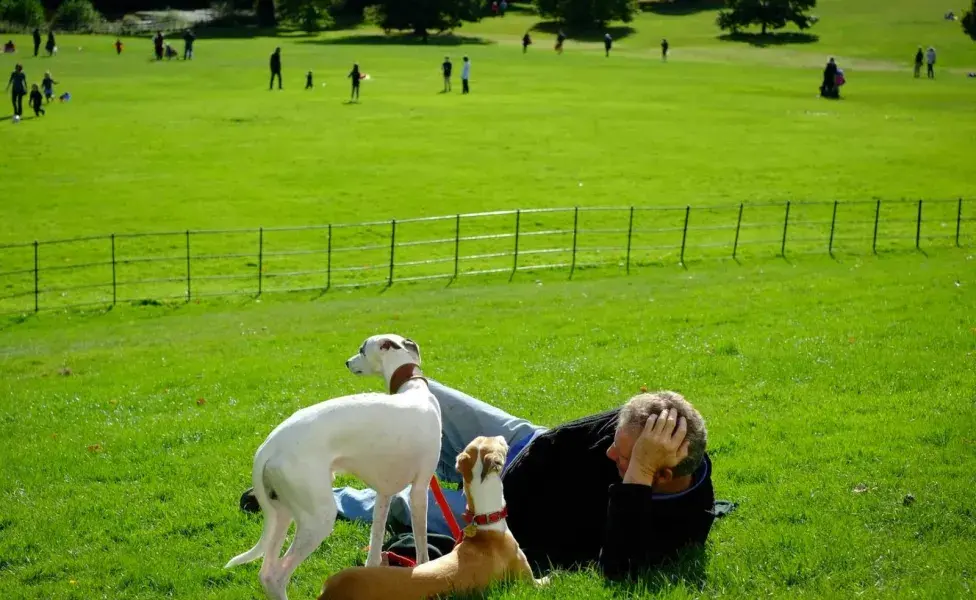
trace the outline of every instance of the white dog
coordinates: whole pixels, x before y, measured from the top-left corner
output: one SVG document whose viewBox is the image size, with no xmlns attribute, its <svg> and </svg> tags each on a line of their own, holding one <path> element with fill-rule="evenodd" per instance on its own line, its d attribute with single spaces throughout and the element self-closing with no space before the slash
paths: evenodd
<svg viewBox="0 0 976 600">
<path fill-rule="evenodd" d="M 225 569 L 264 557 L 259 577 L 266 593 L 276 600 L 287 600 L 286 588 L 295 569 L 331 534 L 337 514 L 332 488 L 334 473 L 343 472 L 357 476 L 377 492 L 367 567 L 381 564 L 381 547 L 392 497 L 408 486 L 413 530 L 417 540 L 418 564 L 428 561 L 426 538 L 427 490 L 438 463 L 441 441 L 441 410 L 420 371 L 420 350 L 416 342 L 390 334 L 370 337 L 345 365 L 356 375 L 384 375 L 390 394 L 368 393 L 345 396 L 302 409 L 281 423 L 257 450 L 253 463 L 252 486 L 265 518 L 262 536 L 252 549 L 228 561 Z M 283 557 L 279 555 L 292 520 L 297 523 L 294 541 Z"/>
</svg>

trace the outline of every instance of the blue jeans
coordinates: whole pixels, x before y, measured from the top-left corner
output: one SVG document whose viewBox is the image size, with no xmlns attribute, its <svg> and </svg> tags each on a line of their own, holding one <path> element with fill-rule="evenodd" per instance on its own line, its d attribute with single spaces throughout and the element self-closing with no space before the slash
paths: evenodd
<svg viewBox="0 0 976 600">
<path fill-rule="evenodd" d="M 442 415 L 442 429 L 441 452 L 436 474 L 441 482 L 463 483 L 455 468 L 456 456 L 477 436 L 504 436 L 510 448 L 505 467 L 521 452 L 536 435 L 546 429 L 508 414 L 501 410 L 430 379 L 429 388 L 439 402 Z M 334 488 L 339 515 L 349 520 L 370 523 L 376 496 L 374 489 Z M 410 527 L 411 521 L 408 496 L 409 487 L 395 496 L 391 505 L 389 520 L 401 529 Z M 432 492 L 428 491 L 428 532 L 451 536 L 451 532 L 446 520 L 434 498 Z M 443 489 L 444 495 L 458 523 L 463 523 L 462 516 L 466 507 L 466 500 L 462 490 Z"/>
</svg>

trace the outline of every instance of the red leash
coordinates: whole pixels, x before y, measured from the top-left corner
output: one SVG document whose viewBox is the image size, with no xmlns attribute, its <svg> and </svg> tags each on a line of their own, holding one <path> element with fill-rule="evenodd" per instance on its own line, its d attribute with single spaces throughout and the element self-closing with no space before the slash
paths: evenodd
<svg viewBox="0 0 976 600">
<path fill-rule="evenodd" d="M 452 512 L 435 475 L 431 478 L 430 487 L 436 501 L 451 531 L 455 541 L 455 545 L 459 544 L 463 538 L 463 533 L 456 520 Z M 392 552 L 384 552 L 390 565 L 393 566 L 412 567 L 416 566 L 416 562 L 410 558 L 402 556 Z"/>
</svg>

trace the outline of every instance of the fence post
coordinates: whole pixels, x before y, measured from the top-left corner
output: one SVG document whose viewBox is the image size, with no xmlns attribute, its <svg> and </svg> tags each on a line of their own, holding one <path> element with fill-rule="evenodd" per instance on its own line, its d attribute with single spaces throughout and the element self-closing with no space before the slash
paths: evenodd
<svg viewBox="0 0 976 600">
<path fill-rule="evenodd" d="M 920 249 L 920 235 L 922 215 L 922 210 L 923 200 L 919 198 L 917 212 L 916 235 L 916 249 Z"/>
<path fill-rule="evenodd" d="M 387 285 L 391 286 L 393 282 L 394 271 L 395 249 L 396 223 L 396 219 L 391 219 L 391 232 L 390 253 L 389 276 Z"/>
<path fill-rule="evenodd" d="M 577 249 L 578 225 L 578 217 L 579 209 L 577 205 L 574 210 L 574 220 L 573 237 L 572 258 L 570 278 L 572 278 L 575 270 Z"/>
<path fill-rule="evenodd" d="M 684 265 L 684 258 L 686 243 L 686 239 L 689 220 L 690 214 L 690 206 L 686 206 L 685 217 L 684 221 L 682 238 L 679 264 Z"/>
<path fill-rule="evenodd" d="M 117 302 L 117 294 L 116 271 L 116 254 L 115 235 L 114 232 L 111 236 L 111 247 L 112 269 L 112 277 L 113 307 Z"/>
<path fill-rule="evenodd" d="M 263 289 L 263 227 L 259 227 L 259 247 L 258 280 L 258 295 L 261 296 Z"/>
<path fill-rule="evenodd" d="M 327 290 L 331 288 L 331 273 L 332 251 L 332 226 L 330 223 L 327 230 L 328 231 L 327 246 L 327 283 L 326 288 Z"/>
<path fill-rule="evenodd" d="M 460 231 L 461 215 L 457 213 L 456 219 L 455 242 L 454 269 L 454 279 L 458 278 L 459 270 L 459 253 L 460 235 Z"/>
<path fill-rule="evenodd" d="M 186 229 L 186 260 L 187 266 L 186 270 L 187 284 L 187 302 L 190 302 L 192 296 L 191 293 L 191 280 L 190 257 L 190 231 Z"/>
<path fill-rule="evenodd" d="M 34 278 L 34 291 L 35 307 L 34 311 L 36 314 L 39 310 L 39 284 L 38 265 L 39 261 L 38 256 L 38 248 L 39 244 L 36 239 L 33 244 L 34 252 L 34 268 L 33 272 Z"/>
<path fill-rule="evenodd" d="M 786 206 L 782 238 L 781 249 L 781 256 L 785 258 L 785 248 L 787 237 L 788 224 L 790 211 L 791 202 L 787 200 Z"/>
<path fill-rule="evenodd" d="M 634 216 L 634 208 L 633 205 L 630 209 L 629 223 L 628 230 L 627 248 L 626 261 L 626 271 L 628 275 L 630 271 L 631 249 L 632 245 L 633 220 Z"/>
<path fill-rule="evenodd" d="M 873 233 L 872 250 L 873 254 L 877 254 L 876 249 L 876 245 L 878 229 L 879 218 L 881 205 L 881 200 L 877 199 Z"/>
<path fill-rule="evenodd" d="M 835 200 L 833 207 L 832 219 L 831 224 L 828 252 L 830 256 L 833 256 L 832 248 L 833 244 L 835 229 L 836 218 L 838 203 L 839 202 Z"/>
<path fill-rule="evenodd" d="M 512 277 L 510 277 L 510 281 L 514 275 L 517 270 L 518 264 L 519 241 L 520 225 L 520 209 L 516 209 L 515 235 L 514 258 L 513 264 Z"/>
<path fill-rule="evenodd" d="M 962 207 L 962 199 L 961 196 L 958 200 L 957 217 L 957 222 L 955 239 L 955 243 L 958 248 L 960 245 L 960 231 L 961 227 Z"/>
<path fill-rule="evenodd" d="M 735 236 L 732 257 L 734 260 L 736 259 L 738 242 L 739 240 L 742 217 L 743 213 L 744 204 L 740 203 L 738 214 Z"/>
</svg>

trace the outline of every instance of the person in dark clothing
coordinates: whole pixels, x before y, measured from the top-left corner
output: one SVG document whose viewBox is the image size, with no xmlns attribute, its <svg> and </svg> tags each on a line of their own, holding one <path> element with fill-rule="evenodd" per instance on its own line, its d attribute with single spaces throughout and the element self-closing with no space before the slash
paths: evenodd
<svg viewBox="0 0 976 600">
<path fill-rule="evenodd" d="M 451 78 L 453 67 L 449 57 L 445 57 L 445 59 L 442 65 L 442 69 L 444 84 L 443 93 L 451 92 Z"/>
<path fill-rule="evenodd" d="M 836 97 L 836 86 L 837 66 L 834 58 L 831 56 L 823 72 L 823 80 L 821 88 L 821 96 L 826 97 Z"/>
<path fill-rule="evenodd" d="M 661 44 L 662 54 L 662 60 L 666 61 L 667 59 L 669 47 L 669 43 L 668 43 L 667 39 L 663 39 Z"/>
<path fill-rule="evenodd" d="M 555 47 L 555 49 L 560 55 L 563 51 L 563 45 L 566 39 L 566 36 L 562 30 L 560 29 L 557 35 L 557 41 Z"/>
<path fill-rule="evenodd" d="M 441 481 L 460 482 L 460 477 L 453 468 L 455 455 L 477 435 L 503 436 L 510 447 L 502 476 L 508 513 L 507 524 L 537 574 L 552 568 L 573 569 L 596 564 L 607 579 L 622 580 L 664 563 L 686 547 L 704 545 L 714 519 L 714 495 L 711 479 L 711 464 L 706 452 L 707 434 L 702 416 L 678 393 L 664 392 L 634 396 L 623 406 L 548 429 L 534 425 L 430 379 L 429 385 L 442 410 L 442 449 L 437 474 Z M 356 521 L 370 521 L 376 492 L 339 487 L 333 491 L 341 517 Z M 403 493 L 394 497 L 389 518 L 399 526 L 410 527 L 409 502 Z M 436 503 L 429 493 L 428 528 L 432 533 L 450 533 Z M 443 490 L 459 522 L 467 504 L 462 491 Z M 251 513 L 261 510 L 250 489 L 241 496 L 240 509 Z"/>
<path fill-rule="evenodd" d="M 42 39 L 41 34 L 38 28 L 35 28 L 32 33 L 34 50 L 34 58 L 38 56 L 41 43 Z"/>
<path fill-rule="evenodd" d="M 155 56 L 157 61 L 161 61 L 163 59 L 164 47 L 164 37 L 161 31 L 157 31 L 157 32 L 153 39 Z"/>
<path fill-rule="evenodd" d="M 312 71 L 308 71 L 306 78 L 306 83 L 305 88 L 306 90 L 314 88 L 313 87 L 313 73 Z"/>
<path fill-rule="evenodd" d="M 609 32 L 607 32 L 604 37 L 605 51 L 605 56 L 609 58 L 609 54 L 612 47 L 612 38 Z"/>
<path fill-rule="evenodd" d="M 49 31 L 45 48 L 49 56 L 53 56 L 56 48 L 56 43 L 53 31 Z"/>
<path fill-rule="evenodd" d="M 116 43 L 115 41 L 114 46 L 117 52 L 117 55 L 121 55 L 122 51 L 123 51 L 124 45 L 121 41 L 121 40 L 117 38 Z"/>
<path fill-rule="evenodd" d="M 527 31 L 523 36 L 522 40 L 523 54 L 527 53 L 528 46 L 532 44 L 532 41 L 529 33 Z"/>
<path fill-rule="evenodd" d="M 183 39 L 184 41 L 184 49 L 183 60 L 189 60 L 193 58 L 193 45 L 195 40 L 195 36 L 191 30 L 187 29 L 184 33 Z"/>
<path fill-rule="evenodd" d="M 55 95 L 54 90 L 54 85 L 58 84 L 53 78 L 50 72 L 51 71 L 47 71 L 42 81 L 42 86 L 45 98 L 48 103 L 53 99 Z"/>
<path fill-rule="evenodd" d="M 276 76 L 278 79 L 279 90 L 282 89 L 281 62 L 281 48 L 277 46 L 270 58 L 270 65 L 271 77 L 269 85 L 269 90 L 273 89 L 274 82 Z"/>
<path fill-rule="evenodd" d="M 360 72 L 358 63 L 353 65 L 352 70 L 348 76 L 351 80 L 352 87 L 351 92 L 350 102 L 359 100 L 359 93 L 362 76 Z"/>
<path fill-rule="evenodd" d="M 23 71 L 22 65 L 17 64 L 14 71 L 9 78 L 6 89 L 12 89 L 12 95 L 11 97 L 13 106 L 14 116 L 18 117 L 22 116 L 23 111 L 22 102 L 23 98 L 27 93 L 26 75 Z"/>
<path fill-rule="evenodd" d="M 43 97 L 39 89 L 37 84 L 33 84 L 29 99 L 29 105 L 34 111 L 36 117 L 45 114 L 45 111 L 43 107 Z"/>
<path fill-rule="evenodd" d="M 915 56 L 914 69 L 914 78 L 920 78 L 921 69 L 923 64 L 924 58 L 923 48 L 920 45 Z"/>
</svg>

